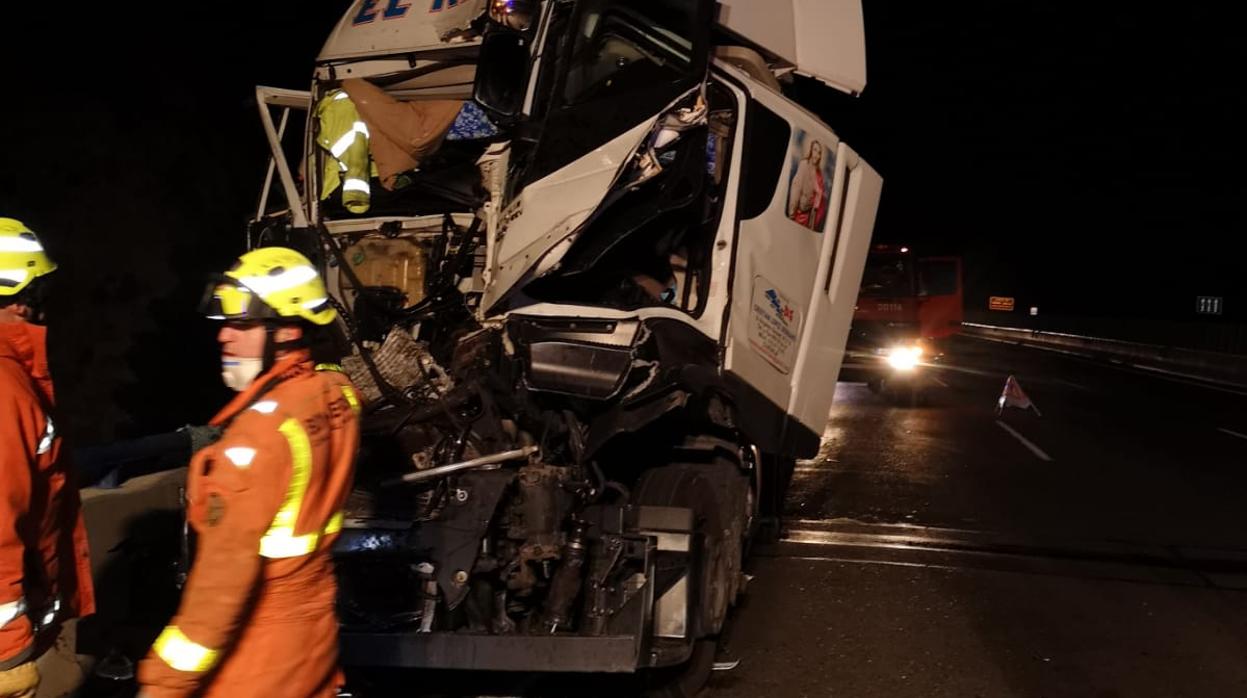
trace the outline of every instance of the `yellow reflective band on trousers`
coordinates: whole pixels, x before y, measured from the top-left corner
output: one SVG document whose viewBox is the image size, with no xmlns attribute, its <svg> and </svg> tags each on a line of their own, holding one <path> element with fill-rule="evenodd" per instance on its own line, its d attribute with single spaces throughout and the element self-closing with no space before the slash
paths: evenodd
<svg viewBox="0 0 1247 698">
<path fill-rule="evenodd" d="M 153 651 L 167 664 L 177 671 L 200 673 L 210 670 L 215 664 L 219 655 L 219 651 L 208 648 L 191 641 L 177 626 L 167 626 L 153 644 Z"/>
<path fill-rule="evenodd" d="M 284 500 L 270 527 L 260 541 L 260 555 L 267 558 L 289 558 L 309 554 L 316 549 L 319 537 L 317 533 L 295 536 L 295 527 L 311 477 L 312 457 L 310 440 L 297 419 L 289 418 L 280 425 L 279 431 L 288 441 L 292 459 L 291 477 Z"/>
<path fill-rule="evenodd" d="M 332 372 L 343 373 L 343 369 L 340 364 L 330 363 L 320 363 L 315 366 L 315 371 L 320 372 L 328 371 Z"/>
<path fill-rule="evenodd" d="M 324 530 L 324 535 L 328 536 L 336 534 L 340 532 L 342 528 L 344 517 L 343 512 L 336 512 L 331 518 Z"/>
</svg>

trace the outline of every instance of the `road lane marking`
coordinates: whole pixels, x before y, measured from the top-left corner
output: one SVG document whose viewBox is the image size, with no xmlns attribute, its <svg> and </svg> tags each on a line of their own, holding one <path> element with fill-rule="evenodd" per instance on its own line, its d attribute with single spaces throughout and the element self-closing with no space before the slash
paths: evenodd
<svg viewBox="0 0 1247 698">
<path fill-rule="evenodd" d="M 1155 375 L 1154 377 L 1168 382 L 1182 384 L 1214 391 L 1243 396 L 1247 396 L 1247 391 L 1235 390 L 1230 388 L 1213 385 L 1161 375 Z"/>
<path fill-rule="evenodd" d="M 1083 385 L 1066 380 L 1065 379 L 1055 378 L 1054 381 L 1065 386 L 1082 391 L 1091 391 L 1091 389 Z"/>
<path fill-rule="evenodd" d="M 1131 368 L 1136 369 L 1157 378 L 1171 382 L 1214 390 L 1227 393 L 1247 396 L 1247 392 L 1234 389 L 1235 384 L 1218 384 L 1195 375 L 1136 364 L 1125 364 Z"/>
<path fill-rule="evenodd" d="M 976 369 L 950 364 L 943 364 L 940 368 L 945 371 L 950 371 L 982 377 L 997 379 L 1005 377 L 1009 374 L 999 372 Z"/>
<path fill-rule="evenodd" d="M 932 376 L 932 380 L 937 384 L 944 388 L 950 388 L 949 384 L 937 377 Z"/>
<path fill-rule="evenodd" d="M 1048 346 L 1033 344 L 1029 344 L 1023 341 L 993 338 L 977 335 L 967 334 L 961 336 L 966 336 L 985 341 L 1024 348 L 1032 348 L 1089 359 L 1095 359 L 1094 355 L 1076 351 Z"/>
<path fill-rule="evenodd" d="M 966 568 L 952 565 L 933 563 L 920 563 L 900 561 L 867 559 L 847 557 L 823 556 L 793 555 L 791 556 L 776 556 L 777 558 L 802 562 L 824 562 L 863 565 L 874 565 L 898 567 L 933 569 L 952 571 L 966 571 Z"/>
<path fill-rule="evenodd" d="M 1225 433 L 1232 436 L 1247 440 L 1247 434 L 1245 434 L 1228 429 L 1224 428 L 1219 428 L 1218 431 Z"/>
<path fill-rule="evenodd" d="M 1235 384 L 1218 384 L 1193 375 L 1142 365 L 1126 363 L 1120 360 L 1107 362 L 1098 359 L 1094 356 L 1040 345 L 988 338 L 975 335 L 961 335 L 981 340 L 1043 351 L 1065 354 L 1080 358 L 1095 366 L 1108 368 L 1136 375 L 1146 375 L 1161 380 L 1229 394 L 1247 396 L 1247 392 Z"/>
<path fill-rule="evenodd" d="M 811 473 L 817 473 L 828 472 L 831 470 L 825 467 L 811 466 L 799 466 L 794 468 L 794 473 L 802 474 Z"/>
<path fill-rule="evenodd" d="M 1044 461 L 1051 462 L 1053 459 L 1035 444 L 1004 422 L 997 420 L 996 424 L 1013 436 L 1023 445 L 1039 458 Z"/>
</svg>

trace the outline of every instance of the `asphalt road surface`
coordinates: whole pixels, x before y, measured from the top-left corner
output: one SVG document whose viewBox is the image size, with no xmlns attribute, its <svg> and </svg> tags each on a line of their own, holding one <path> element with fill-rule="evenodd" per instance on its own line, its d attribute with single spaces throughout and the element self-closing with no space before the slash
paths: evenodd
<svg viewBox="0 0 1247 698">
<path fill-rule="evenodd" d="M 945 367 L 930 371 L 926 405 L 898 406 L 858 384 L 841 384 L 819 459 L 799 465 L 788 502 L 788 528 L 781 543 L 758 552 L 752 563 L 754 580 L 721 651 L 721 660 L 741 662 L 733 671 L 716 673 L 709 695 L 718 698 L 857 696 L 1089 696 L 1247 696 L 1247 416 L 1247 395 L 1151 374 L 1092 364 L 1072 357 L 967 338 L 959 342 Z M 996 403 L 1008 375 L 1014 375 L 1043 416 L 1011 408 L 997 416 Z"/>
<path fill-rule="evenodd" d="M 864 384 L 841 383 L 819 458 L 798 464 L 787 505 L 787 526 L 779 542 L 757 548 L 749 566 L 753 580 L 721 643 L 719 661 L 733 669 L 715 673 L 705 698 L 940 697 L 1085 697 L 1089 698 L 1247 696 L 1247 393 L 1087 361 L 1064 355 L 965 337 L 956 343 L 946 362 L 926 369 L 925 400 L 916 405 L 872 393 Z M 483 692 L 454 676 L 424 676 L 409 683 L 404 695 L 520 695 L 568 698 L 629 695 L 622 678 L 600 681 L 524 680 Z M 1039 410 L 997 409 L 997 399 L 1012 374 Z"/>
<path fill-rule="evenodd" d="M 874 394 L 863 384 L 841 382 L 819 457 L 798 465 L 789 495 L 782 541 L 756 549 L 749 568 L 754 577 L 720 645 L 720 664 L 736 668 L 715 673 L 704 698 L 955 697 L 1089 698 L 1247 696 L 1247 393 L 1016 346 L 964 337 L 939 366 L 925 367 L 924 398 L 919 404 Z M 631 695 L 620 680 L 583 680 L 501 681 L 487 694 L 569 698 Z M 1038 409 L 997 411 L 997 399 L 1012 374 Z M 428 695 L 480 695 L 482 689 L 452 690 Z"/>
</svg>

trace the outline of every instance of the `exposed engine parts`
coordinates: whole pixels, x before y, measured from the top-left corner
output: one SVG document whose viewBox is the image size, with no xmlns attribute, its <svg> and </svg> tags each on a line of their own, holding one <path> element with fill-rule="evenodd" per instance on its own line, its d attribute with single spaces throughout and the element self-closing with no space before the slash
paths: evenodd
<svg viewBox="0 0 1247 698">
<path fill-rule="evenodd" d="M 453 464 L 425 468 L 413 473 L 409 473 L 394 480 L 387 481 L 384 485 L 393 485 L 401 483 L 411 483 L 427 481 L 470 469 L 495 467 L 508 461 L 520 459 L 536 453 L 538 449 L 532 446 L 499 453 Z M 419 464 L 427 462 L 427 458 L 423 453 L 413 454 L 413 462 Z"/>
<path fill-rule="evenodd" d="M 617 623 L 632 627 L 650 612 L 657 570 L 681 563 L 688 551 L 664 551 L 641 526 L 664 531 L 663 508 L 638 507 L 630 500 L 629 485 L 654 460 L 669 456 L 669 443 L 686 429 L 675 409 L 697 399 L 676 373 L 661 371 L 662 344 L 679 341 L 665 330 L 627 326 L 517 323 L 511 326 L 471 328 L 442 355 L 401 327 L 394 327 L 371 359 L 387 387 L 368 380 L 375 372 L 359 357 L 346 361 L 347 370 L 358 376 L 368 403 L 357 487 L 348 503 L 346 527 L 338 546 L 343 616 L 349 628 L 424 633 L 467 631 L 495 635 L 608 634 Z M 671 435 L 617 450 L 601 451 L 602 433 L 625 433 L 666 418 L 675 420 Z M 591 380 L 615 386 L 593 394 L 597 399 L 562 394 L 561 386 L 587 371 L 614 371 Z M 598 363 L 594 340 L 612 337 L 608 356 L 624 359 Z M 580 348 L 543 364 L 534 360 L 561 345 Z M 687 538 L 691 522 L 673 525 Z M 681 346 L 684 353 L 696 352 L 696 343 Z M 740 476 L 728 467 L 724 476 Z"/>
<path fill-rule="evenodd" d="M 379 349 L 372 353 L 372 359 L 383 380 L 391 386 L 403 386 L 405 392 L 420 388 L 425 396 L 434 398 L 444 396 L 453 386 L 453 382 L 443 369 L 436 363 L 425 344 L 417 341 L 407 332 L 397 330 L 389 332 Z M 359 389 L 364 400 L 369 403 L 374 403 L 382 399 L 384 392 L 361 355 L 357 353 L 343 360 L 343 369 Z"/>
</svg>

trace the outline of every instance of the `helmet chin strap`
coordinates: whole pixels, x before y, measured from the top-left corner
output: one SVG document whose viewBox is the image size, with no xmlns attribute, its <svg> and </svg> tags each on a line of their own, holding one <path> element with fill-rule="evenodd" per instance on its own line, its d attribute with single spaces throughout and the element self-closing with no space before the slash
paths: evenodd
<svg viewBox="0 0 1247 698">
<path fill-rule="evenodd" d="M 280 326 L 275 324 L 267 324 L 265 328 L 265 340 L 263 354 L 262 373 L 267 372 L 277 363 L 277 353 L 296 350 L 308 346 L 306 333 L 298 339 L 281 342 L 276 341 L 276 333 Z"/>
<path fill-rule="evenodd" d="M 37 277 L 24 290 L 15 296 L 7 299 L 5 304 L 0 307 L 7 308 L 10 313 L 19 317 L 27 322 L 38 325 L 46 324 L 45 311 L 48 294 L 48 287 L 46 277 Z M 24 306 L 24 312 L 18 312 L 13 306 Z"/>
<path fill-rule="evenodd" d="M 275 324 L 267 324 L 265 330 L 261 357 L 251 358 L 240 358 L 222 357 L 222 375 L 225 385 L 236 391 L 243 392 L 260 377 L 270 372 L 277 363 L 278 356 L 281 352 L 297 350 L 308 343 L 303 338 L 282 342 L 277 341 L 276 334 L 279 326 Z"/>
<path fill-rule="evenodd" d="M 275 365 L 277 349 L 276 334 L 277 326 L 270 324 L 265 326 L 265 340 L 262 358 L 263 360 L 261 372 L 266 373 Z"/>
</svg>

